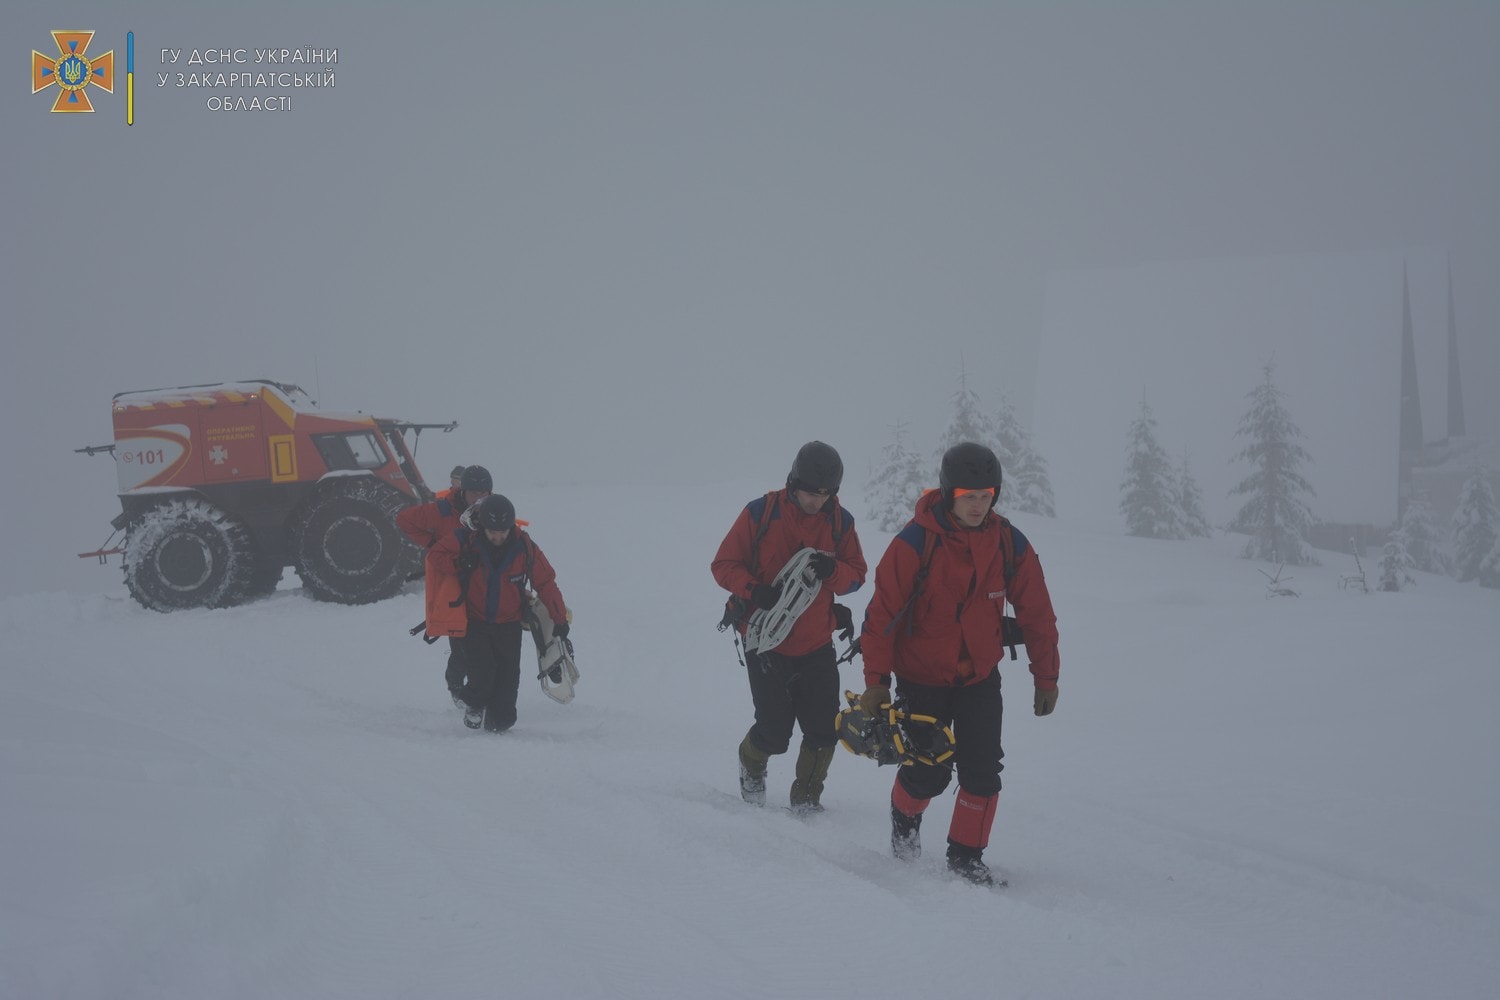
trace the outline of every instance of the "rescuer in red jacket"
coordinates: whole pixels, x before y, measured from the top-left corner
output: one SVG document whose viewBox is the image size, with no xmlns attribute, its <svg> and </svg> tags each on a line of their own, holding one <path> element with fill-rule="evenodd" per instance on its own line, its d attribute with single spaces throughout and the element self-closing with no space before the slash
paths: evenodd
<svg viewBox="0 0 1500 1000">
<path fill-rule="evenodd" d="M 838 626 L 853 632 L 848 610 L 834 604 L 835 596 L 855 592 L 863 583 L 867 569 L 851 515 L 839 503 L 837 496 L 843 473 L 841 458 L 831 446 L 816 440 L 800 448 L 783 489 L 747 503 L 722 542 L 710 568 L 715 579 L 728 592 L 737 611 L 735 626 L 743 637 L 751 612 L 775 607 L 781 595 L 773 583 L 780 570 L 804 547 L 818 550 L 811 567 L 822 583 L 813 601 L 797 619 L 789 634 L 772 650 L 746 652 L 745 660 L 756 718 L 739 747 L 741 793 L 746 803 L 764 804 L 768 759 L 788 751 L 794 724 L 800 726 L 802 738 L 789 800 L 795 811 L 822 811 L 820 798 L 838 739 L 834 721 L 840 707 L 840 687 L 832 634 Z"/>
<path fill-rule="evenodd" d="M 513 504 L 503 495 L 493 494 L 477 502 L 467 516 L 473 528 L 462 526 L 437 542 L 426 556 L 433 578 L 427 590 L 427 635 L 451 637 L 467 670 L 467 680 L 459 695 L 465 705 L 465 726 L 499 733 L 512 727 L 516 721 L 522 639 L 522 608 L 528 586 L 533 588 L 554 622 L 553 637 L 566 637 L 569 631 L 568 612 L 550 561 L 517 521 Z"/>
<path fill-rule="evenodd" d="M 866 685 L 859 707 L 872 714 L 891 702 L 891 675 L 897 679 L 897 694 L 908 712 L 933 716 L 954 729 L 959 790 L 948 834 L 947 860 L 950 870 L 976 884 L 991 885 L 994 879 L 982 859 L 994 820 L 1000 787 L 1002 702 L 1000 672 L 1005 605 L 1009 602 L 1022 629 L 1034 682 L 1034 714 L 1045 717 L 1056 707 L 1058 669 L 1056 620 L 1038 557 L 1023 533 L 993 511 L 1001 485 L 1001 464 L 989 447 L 965 442 L 947 450 L 941 462 L 939 491 L 930 491 L 917 502 L 915 516 L 893 540 L 880 560 L 860 639 Z M 900 766 L 892 790 L 892 851 L 898 859 L 911 860 L 920 854 L 919 830 L 924 809 L 950 784 L 949 765 L 911 763 Z"/>
<path fill-rule="evenodd" d="M 491 474 L 482 465 L 456 466 L 450 475 L 451 488 L 437 494 L 433 502 L 407 507 L 396 513 L 395 524 L 413 543 L 424 549 L 429 549 L 441 538 L 452 534 L 460 525 L 463 512 L 484 497 L 490 495 L 493 485 Z M 465 675 L 462 658 L 450 637 L 448 658 L 445 671 L 445 682 L 456 706 L 465 707 L 459 693 L 464 683 Z M 424 568 L 428 589 L 433 587 L 433 569 L 430 563 Z"/>
</svg>

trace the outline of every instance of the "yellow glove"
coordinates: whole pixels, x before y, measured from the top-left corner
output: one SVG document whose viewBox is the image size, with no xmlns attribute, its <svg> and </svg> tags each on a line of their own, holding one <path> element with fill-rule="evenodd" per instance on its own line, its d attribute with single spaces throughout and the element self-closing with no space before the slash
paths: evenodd
<svg viewBox="0 0 1500 1000">
<path fill-rule="evenodd" d="M 1039 717 L 1048 715 L 1055 709 L 1058 699 L 1059 690 L 1055 687 L 1049 690 L 1036 689 L 1034 700 L 1034 714 Z"/>
<path fill-rule="evenodd" d="M 888 687 L 881 685 L 873 685 L 868 687 L 858 700 L 859 708 L 868 715 L 873 716 L 877 715 L 883 706 L 889 705 L 891 700 L 891 692 Z"/>
</svg>

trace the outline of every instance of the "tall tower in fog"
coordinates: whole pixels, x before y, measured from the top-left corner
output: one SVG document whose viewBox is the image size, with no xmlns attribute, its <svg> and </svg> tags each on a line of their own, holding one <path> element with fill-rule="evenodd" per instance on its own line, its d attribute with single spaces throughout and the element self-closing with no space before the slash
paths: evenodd
<svg viewBox="0 0 1500 1000">
<path fill-rule="evenodd" d="M 1448 329 L 1447 350 L 1448 372 L 1447 401 L 1447 438 L 1464 437 L 1466 432 L 1461 388 L 1451 266 L 1450 259 L 1447 274 L 1447 315 Z"/>
</svg>

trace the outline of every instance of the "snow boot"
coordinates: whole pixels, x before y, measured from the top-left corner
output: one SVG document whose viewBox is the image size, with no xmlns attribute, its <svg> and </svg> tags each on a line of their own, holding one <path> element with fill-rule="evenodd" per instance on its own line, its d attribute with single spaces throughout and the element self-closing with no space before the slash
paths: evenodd
<svg viewBox="0 0 1500 1000">
<path fill-rule="evenodd" d="M 949 842 L 947 853 L 947 865 L 950 871 L 971 884 L 979 886 L 992 886 L 998 883 L 982 859 L 982 849 Z M 1006 884 L 1001 880 L 1000 885 Z"/>
<path fill-rule="evenodd" d="M 812 748 L 802 745 L 795 766 L 795 778 L 790 791 L 790 803 L 792 811 L 798 813 L 814 813 L 824 811 L 820 799 L 834 754 L 834 746 Z"/>
<path fill-rule="evenodd" d="M 484 716 L 484 710 L 481 708 L 477 708 L 464 704 L 465 710 L 463 721 L 466 727 L 472 729 L 478 729 L 482 727 Z"/>
<path fill-rule="evenodd" d="M 902 861 L 914 861 L 920 857 L 921 849 L 919 832 L 923 813 L 930 800 L 914 798 L 902 785 L 898 775 L 893 784 L 891 796 L 891 844 L 894 857 Z"/>
<path fill-rule="evenodd" d="M 893 804 L 891 808 L 891 846 L 894 857 L 901 861 L 913 861 L 919 858 L 921 853 L 920 830 L 922 815 L 908 816 L 902 812 Z"/>
<path fill-rule="evenodd" d="M 742 798 L 746 803 L 759 806 L 765 805 L 765 785 L 769 755 L 755 747 L 748 732 L 738 747 L 740 787 Z"/>
</svg>

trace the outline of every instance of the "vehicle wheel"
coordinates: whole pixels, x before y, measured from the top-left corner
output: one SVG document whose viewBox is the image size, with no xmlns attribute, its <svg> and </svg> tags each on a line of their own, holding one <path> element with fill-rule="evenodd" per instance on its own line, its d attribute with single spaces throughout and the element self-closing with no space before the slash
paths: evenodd
<svg viewBox="0 0 1500 1000">
<path fill-rule="evenodd" d="M 160 504 L 141 513 L 128 525 L 123 565 L 126 585 L 133 597 L 145 607 L 162 612 L 197 607 L 225 607 L 242 600 L 253 570 L 254 546 L 249 531 L 238 518 L 196 497 L 180 497 Z"/>
<path fill-rule="evenodd" d="M 348 604 L 365 604 L 392 596 L 399 591 L 418 552 L 395 527 L 394 515 L 410 503 L 407 496 L 373 478 L 338 478 L 322 485 L 292 519 L 291 534 L 297 561 L 296 568 L 304 586 L 316 599 Z"/>
</svg>

